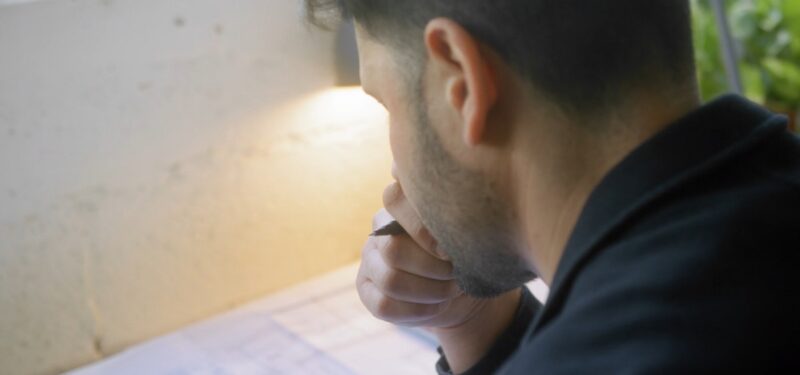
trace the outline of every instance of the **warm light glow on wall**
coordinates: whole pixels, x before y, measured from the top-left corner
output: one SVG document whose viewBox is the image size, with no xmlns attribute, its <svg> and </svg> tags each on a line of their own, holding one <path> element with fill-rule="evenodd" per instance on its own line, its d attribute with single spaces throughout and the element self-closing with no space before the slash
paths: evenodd
<svg viewBox="0 0 800 375">
<path fill-rule="evenodd" d="M 355 117 L 360 118 L 368 116 L 373 118 L 381 112 L 385 112 L 378 102 L 364 92 L 360 86 L 354 86 L 350 87 L 340 87 L 328 89 L 313 95 L 307 100 L 305 104 L 310 115 L 314 116 L 321 121 L 332 118 L 342 119 Z"/>
<path fill-rule="evenodd" d="M 388 147 L 386 128 L 388 117 L 386 110 L 374 99 L 368 95 L 359 87 L 336 87 L 313 93 L 283 104 L 279 113 L 269 115 L 270 120 L 262 120 L 262 142 L 274 151 L 291 151 L 301 148 L 307 153 L 321 153 L 326 146 L 354 147 L 368 139 L 375 143 L 376 137 L 381 140 L 381 147 Z"/>
</svg>

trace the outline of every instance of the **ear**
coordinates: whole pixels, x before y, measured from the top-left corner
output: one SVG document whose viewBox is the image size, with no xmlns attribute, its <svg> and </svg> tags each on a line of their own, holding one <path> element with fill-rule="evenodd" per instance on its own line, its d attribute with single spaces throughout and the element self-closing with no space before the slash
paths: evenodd
<svg viewBox="0 0 800 375">
<path fill-rule="evenodd" d="M 470 146 L 476 146 L 484 140 L 486 135 L 488 114 L 497 100 L 497 80 L 489 60 L 484 56 L 476 39 L 458 23 L 446 18 L 437 18 L 429 21 L 424 34 L 424 39 L 429 58 L 429 66 L 436 66 L 444 72 L 443 77 L 447 102 L 461 119 L 464 142 Z"/>
</svg>

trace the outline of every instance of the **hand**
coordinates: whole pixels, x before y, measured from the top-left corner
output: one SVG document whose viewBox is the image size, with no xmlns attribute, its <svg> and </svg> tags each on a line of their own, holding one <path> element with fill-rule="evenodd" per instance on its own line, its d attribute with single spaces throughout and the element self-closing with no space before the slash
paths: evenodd
<svg viewBox="0 0 800 375">
<path fill-rule="evenodd" d="M 443 328 L 459 326 L 469 320 L 487 301 L 468 297 L 460 290 L 453 277 L 453 267 L 444 254 L 437 249 L 435 240 L 423 225 L 418 215 L 406 198 L 400 185 L 394 182 L 384 191 L 384 204 L 386 208 L 377 214 L 373 221 L 373 229 L 380 227 L 395 218 L 409 234 L 393 236 L 370 237 L 363 249 L 362 260 L 357 280 L 357 288 L 363 304 L 378 318 L 398 325 Z"/>
<path fill-rule="evenodd" d="M 468 296 L 459 289 L 453 277 L 453 267 L 446 255 L 439 251 L 435 240 L 422 223 L 417 213 L 407 200 L 400 185 L 394 182 L 384 191 L 384 204 L 386 208 L 377 214 L 373 220 L 373 230 L 383 226 L 395 218 L 409 234 L 394 236 L 370 237 L 362 250 L 362 260 L 357 278 L 357 289 L 362 302 L 375 317 L 398 325 L 426 327 L 437 336 L 452 370 L 456 373 L 465 371 L 476 364 L 485 354 L 511 322 L 520 300 L 520 289 L 503 294 L 497 298 L 479 300 Z"/>
</svg>

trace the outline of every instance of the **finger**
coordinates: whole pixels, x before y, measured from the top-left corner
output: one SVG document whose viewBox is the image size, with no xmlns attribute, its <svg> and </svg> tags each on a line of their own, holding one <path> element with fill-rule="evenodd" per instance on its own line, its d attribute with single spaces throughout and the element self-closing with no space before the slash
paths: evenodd
<svg viewBox="0 0 800 375">
<path fill-rule="evenodd" d="M 444 302 L 459 295 L 460 291 L 455 281 L 446 281 L 429 279 L 390 267 L 380 258 L 380 254 L 373 252 L 368 255 L 367 276 L 383 294 L 395 300 L 412 303 L 425 304 L 435 304 Z"/>
<path fill-rule="evenodd" d="M 389 267 L 430 279 L 445 281 L 454 280 L 453 267 L 450 262 L 444 261 L 432 255 L 421 247 L 408 235 L 399 235 L 377 240 L 377 248 L 384 261 Z"/>
<path fill-rule="evenodd" d="M 364 305 L 376 318 L 396 324 L 410 325 L 428 321 L 437 315 L 440 311 L 439 305 L 433 304 L 420 304 L 394 300 L 381 292 L 371 280 L 365 279 L 359 286 L 359 297 Z"/>
<path fill-rule="evenodd" d="M 380 239 L 376 237 L 368 237 L 367 240 L 362 248 L 361 253 L 361 263 L 360 267 L 363 267 L 364 263 L 367 259 L 369 253 L 375 251 L 379 251 L 380 247 L 385 245 L 379 241 Z"/>
<path fill-rule="evenodd" d="M 424 226 L 417 212 L 406 198 L 401 186 L 397 183 L 393 183 L 384 190 L 383 198 L 384 206 L 389 214 L 403 226 L 407 232 L 420 246 L 431 254 L 443 260 L 447 260 L 446 255 L 438 251 L 436 240 Z"/>
<path fill-rule="evenodd" d="M 374 231 L 385 226 L 396 219 L 384 208 L 380 209 L 373 217 L 372 222 L 372 231 Z"/>
</svg>

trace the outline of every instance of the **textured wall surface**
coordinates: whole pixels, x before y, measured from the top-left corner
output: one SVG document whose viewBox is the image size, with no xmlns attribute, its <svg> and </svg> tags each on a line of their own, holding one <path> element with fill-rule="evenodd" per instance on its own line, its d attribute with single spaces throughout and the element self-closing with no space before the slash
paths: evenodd
<svg viewBox="0 0 800 375">
<path fill-rule="evenodd" d="M 300 0 L 54 0 L 35 2 L 0 2 L 0 374 L 52 374 L 93 361 L 143 340 L 209 316 L 356 259 L 374 213 L 380 206 L 381 189 L 391 179 L 385 113 L 372 101 L 353 91 L 324 91 L 333 81 L 332 35 L 311 30 L 301 22 Z"/>
</svg>

